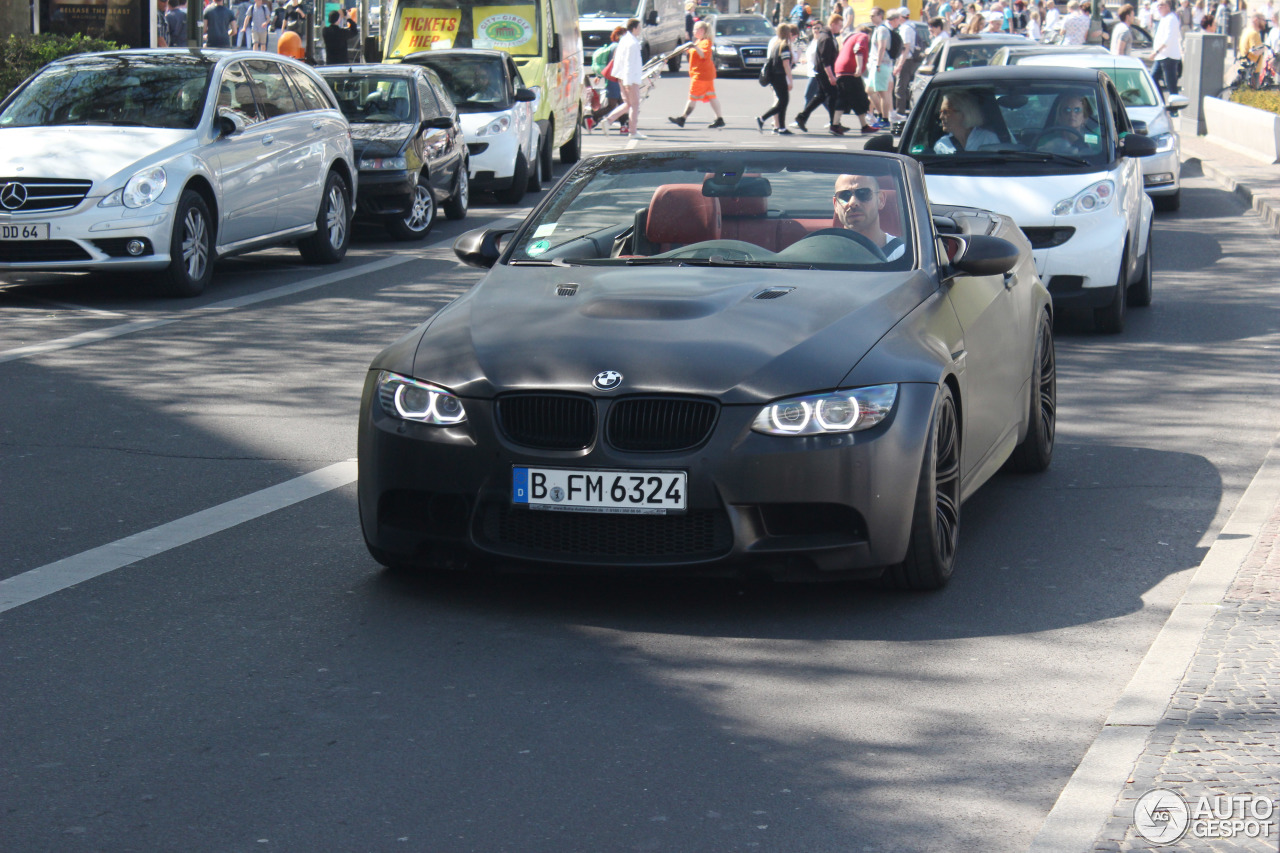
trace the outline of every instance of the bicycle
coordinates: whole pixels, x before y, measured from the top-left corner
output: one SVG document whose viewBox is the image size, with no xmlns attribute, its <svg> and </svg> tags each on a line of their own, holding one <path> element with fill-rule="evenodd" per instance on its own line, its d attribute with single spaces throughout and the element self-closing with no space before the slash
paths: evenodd
<svg viewBox="0 0 1280 853">
<path fill-rule="evenodd" d="M 1236 91 L 1243 89 L 1259 91 L 1280 89 L 1280 84 L 1276 72 L 1278 65 L 1276 53 L 1264 45 L 1262 56 L 1255 62 L 1249 60 L 1247 56 L 1241 57 L 1234 65 L 1236 74 L 1233 80 L 1218 93 L 1219 99 L 1229 100 Z"/>
</svg>

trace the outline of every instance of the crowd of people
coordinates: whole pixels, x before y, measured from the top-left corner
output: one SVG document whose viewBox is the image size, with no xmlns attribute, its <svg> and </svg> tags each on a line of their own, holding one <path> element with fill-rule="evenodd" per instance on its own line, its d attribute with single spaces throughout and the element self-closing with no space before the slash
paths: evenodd
<svg viewBox="0 0 1280 853">
<path fill-rule="evenodd" d="M 200 41 L 193 45 L 189 33 L 187 0 L 168 0 L 162 3 L 158 23 L 157 42 L 159 46 L 226 48 L 235 47 L 267 51 L 274 35 L 276 52 L 299 59 L 307 59 L 304 43 L 307 33 L 309 13 L 300 0 L 252 0 L 206 0 L 200 15 Z M 345 63 L 359 54 L 359 28 L 356 8 L 329 12 L 327 26 L 321 27 L 319 32 L 324 48 L 324 61 L 329 64 Z"/>
</svg>

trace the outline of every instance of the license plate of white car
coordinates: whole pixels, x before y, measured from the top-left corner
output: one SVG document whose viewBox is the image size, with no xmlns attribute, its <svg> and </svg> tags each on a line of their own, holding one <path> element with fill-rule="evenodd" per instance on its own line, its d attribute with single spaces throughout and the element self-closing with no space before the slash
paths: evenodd
<svg viewBox="0 0 1280 853">
<path fill-rule="evenodd" d="M 526 506 L 531 509 L 624 514 L 664 514 L 685 512 L 687 505 L 687 473 L 683 471 L 633 471 L 514 467 L 512 498 L 513 504 Z"/>
<path fill-rule="evenodd" d="M 50 225 L 46 223 L 27 223 L 23 224 L 0 224 L 0 240 L 7 241 L 21 241 L 48 240 Z"/>
</svg>

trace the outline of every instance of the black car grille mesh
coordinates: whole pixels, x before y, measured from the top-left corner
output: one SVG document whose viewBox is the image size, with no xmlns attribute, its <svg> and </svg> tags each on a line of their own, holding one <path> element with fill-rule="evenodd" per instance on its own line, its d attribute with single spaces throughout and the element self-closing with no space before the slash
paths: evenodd
<svg viewBox="0 0 1280 853">
<path fill-rule="evenodd" d="M 648 452 L 677 451 L 695 447 L 707 440 L 715 423 L 718 405 L 710 401 L 678 398 L 629 398 L 616 401 L 610 409 L 607 422 L 606 439 L 612 447 L 625 451 Z"/>
<path fill-rule="evenodd" d="M 603 45 L 607 42 L 608 34 L 600 32 L 582 32 L 582 38 L 584 47 L 599 47 Z"/>
<path fill-rule="evenodd" d="M 766 56 L 767 52 L 767 48 L 763 47 L 744 47 L 740 49 L 741 55 L 745 58 L 762 58 Z"/>
<path fill-rule="evenodd" d="M 25 213 L 49 212 L 73 208 L 83 200 L 92 186 L 92 182 L 88 180 L 21 178 L 0 177 L 0 212 Z"/>
<path fill-rule="evenodd" d="M 595 403 L 588 398 L 565 395 L 519 394 L 499 398 L 497 402 L 498 425 L 503 434 L 514 443 L 529 447 L 554 450 L 580 449 L 591 445 L 596 429 Z"/>
<path fill-rule="evenodd" d="M 534 559 L 586 561 L 681 561 L 713 558 L 727 553 L 732 544 L 732 531 L 727 515 L 721 510 L 698 510 L 679 515 L 633 515 L 529 510 L 492 502 L 483 506 L 480 519 L 481 534 L 486 541 L 513 556 Z"/>
<path fill-rule="evenodd" d="M 1025 227 L 1021 229 L 1034 249 L 1040 249 L 1051 248 L 1063 244 L 1073 236 L 1075 228 L 1070 227 Z"/>
<path fill-rule="evenodd" d="M 0 243 L 0 262 L 23 263 L 70 261 L 80 261 L 91 260 L 91 255 L 75 242 L 66 240 L 47 240 L 26 243 L 5 241 Z"/>
</svg>

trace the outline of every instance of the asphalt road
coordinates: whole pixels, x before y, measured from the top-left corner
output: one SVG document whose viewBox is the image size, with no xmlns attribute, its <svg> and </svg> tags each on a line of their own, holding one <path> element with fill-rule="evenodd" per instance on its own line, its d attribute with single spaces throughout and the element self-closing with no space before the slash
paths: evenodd
<svg viewBox="0 0 1280 853">
<path fill-rule="evenodd" d="M 964 506 L 959 564 L 952 584 L 938 595 L 893 594 L 859 585 L 802 586 L 544 577 L 398 579 L 381 571 L 360 541 L 351 471 L 360 385 L 372 355 L 480 278 L 454 261 L 449 244 L 461 231 L 519 211 L 479 202 L 465 223 L 441 222 L 424 245 L 396 244 L 364 228 L 338 268 L 307 267 L 288 249 L 225 261 L 204 297 L 180 302 L 156 297 L 142 281 L 49 275 L 0 278 L 0 575 L 33 579 L 27 601 L 0 613 L 0 848 L 7 850 L 366 851 L 1024 851 L 1279 430 L 1280 322 L 1274 272 L 1275 242 L 1226 190 L 1188 174 L 1182 212 L 1157 216 L 1154 306 L 1132 311 L 1125 334 L 1109 338 L 1068 320 L 1058 327 L 1060 416 L 1056 460 L 1044 476 L 999 475 Z M 670 77 L 644 106 L 645 144 L 780 144 L 755 132 L 753 118 L 769 100 L 752 79 L 721 82 L 729 130 L 708 132 L 705 106 L 682 131 L 664 122 L 683 102 L 684 77 Z M 858 145 L 811 133 L 784 141 L 792 146 Z M 328 469 L 328 480 L 289 497 L 300 476 Z M 59 570 L 98 575 L 61 590 Z M 588 152 L 635 144 L 592 136 Z"/>
</svg>

